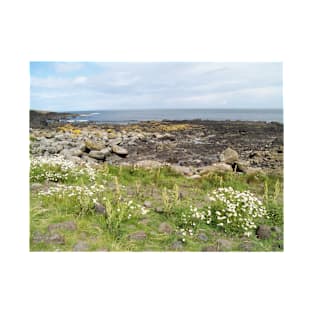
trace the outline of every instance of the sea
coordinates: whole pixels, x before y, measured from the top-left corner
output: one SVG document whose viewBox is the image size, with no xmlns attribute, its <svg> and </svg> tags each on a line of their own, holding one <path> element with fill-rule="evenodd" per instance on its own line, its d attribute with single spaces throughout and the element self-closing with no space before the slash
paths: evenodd
<svg viewBox="0 0 313 313">
<path fill-rule="evenodd" d="M 72 111 L 69 113 L 75 113 L 80 115 L 69 122 L 84 122 L 107 123 L 126 124 L 131 123 L 135 123 L 143 121 L 181 120 L 192 120 L 196 119 L 207 120 L 224 121 L 228 120 L 233 121 L 255 121 L 276 122 L 283 123 L 283 109 L 161 109 L 157 110 L 101 110 L 79 111 Z"/>
</svg>

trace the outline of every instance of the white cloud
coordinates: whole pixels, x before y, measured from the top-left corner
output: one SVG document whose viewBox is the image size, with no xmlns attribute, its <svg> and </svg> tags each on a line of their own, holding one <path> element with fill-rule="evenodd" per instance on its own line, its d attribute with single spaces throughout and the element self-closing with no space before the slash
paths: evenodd
<svg viewBox="0 0 313 313">
<path fill-rule="evenodd" d="M 202 108 L 211 107 L 282 107 L 282 77 L 281 64 L 277 63 L 104 63 L 100 66 L 92 62 L 92 66 L 98 71 L 91 70 L 87 65 L 75 77 L 60 73 L 52 74 L 48 77 L 31 77 L 31 97 L 36 104 L 44 106 L 49 104 L 58 105 L 62 111 L 66 107 L 73 109 L 102 109 L 115 108 L 134 109 L 196 107 Z M 42 101 L 36 101 L 40 96 Z"/>
<path fill-rule="evenodd" d="M 58 62 L 54 64 L 55 71 L 58 73 L 63 73 L 68 72 L 77 71 L 83 68 L 84 66 L 84 64 L 83 63 L 73 62 Z"/>
<path fill-rule="evenodd" d="M 83 76 L 80 76 L 75 78 L 74 77 L 73 84 L 83 84 L 87 81 L 87 77 Z"/>
</svg>

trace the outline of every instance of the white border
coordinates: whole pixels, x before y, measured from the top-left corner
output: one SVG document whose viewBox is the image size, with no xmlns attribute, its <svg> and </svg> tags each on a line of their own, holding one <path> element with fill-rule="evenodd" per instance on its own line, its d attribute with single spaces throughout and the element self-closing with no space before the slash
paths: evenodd
<svg viewBox="0 0 313 313">
<path fill-rule="evenodd" d="M 0 306 L 3 312 L 29 311 L 36 312 L 90 311 L 101 310 L 148 312 L 173 311 L 211 311 L 254 312 L 294 310 L 307 312 L 311 307 L 309 289 L 304 282 L 312 279 L 310 248 L 312 212 L 309 196 L 311 192 L 311 144 L 307 135 L 311 132 L 311 117 L 305 110 L 312 102 L 311 89 L 312 49 L 308 44 L 311 38 L 312 20 L 310 14 L 309 1 L 298 1 L 294 5 L 281 1 L 170 1 L 117 1 L 66 1 L 11 1 L 0 5 L 1 55 L 2 152 L 1 157 L 3 189 L 1 211 L 1 278 L 2 300 Z M 285 154 L 286 168 L 285 194 L 286 232 L 284 253 L 82 253 L 28 253 L 28 131 L 29 81 L 28 62 L 37 60 L 79 61 L 284 61 Z"/>
</svg>

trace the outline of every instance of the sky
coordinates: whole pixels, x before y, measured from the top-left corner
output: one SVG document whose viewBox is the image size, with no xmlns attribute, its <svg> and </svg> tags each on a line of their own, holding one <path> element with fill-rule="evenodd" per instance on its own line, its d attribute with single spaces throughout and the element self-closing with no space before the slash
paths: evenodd
<svg viewBox="0 0 313 313">
<path fill-rule="evenodd" d="M 269 109 L 282 108 L 282 63 L 257 62 L 253 63 L 226 63 L 176 62 L 125 63 L 115 62 L 30 62 L 30 109 L 57 111 L 110 110 L 172 109 L 241 108 L 260 108 Z"/>
</svg>

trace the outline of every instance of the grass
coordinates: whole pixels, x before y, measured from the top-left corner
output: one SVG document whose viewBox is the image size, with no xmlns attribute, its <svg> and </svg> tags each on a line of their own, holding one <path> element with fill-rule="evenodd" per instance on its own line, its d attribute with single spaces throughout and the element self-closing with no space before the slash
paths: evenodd
<svg viewBox="0 0 313 313">
<path fill-rule="evenodd" d="M 206 249 L 216 251 L 282 251 L 283 241 L 282 234 L 272 232 L 271 237 L 267 239 L 258 239 L 254 234 L 250 237 L 246 237 L 241 233 L 226 233 L 222 228 L 212 224 L 206 224 L 204 220 L 195 219 L 191 234 L 183 235 L 181 231 L 183 216 L 190 213 L 190 207 L 205 211 L 209 204 L 208 193 L 220 187 L 232 187 L 236 190 L 243 191 L 249 190 L 262 200 L 267 210 L 269 218 L 258 220 L 258 225 L 265 224 L 283 229 L 283 179 L 281 175 L 248 175 L 241 173 L 212 174 L 198 179 L 189 179 L 174 172 L 166 167 L 148 170 L 140 168 L 106 165 L 97 168 L 91 180 L 88 171 L 82 170 L 78 176 L 72 177 L 71 173 L 77 169 L 68 170 L 70 179 L 55 181 L 43 180 L 44 175 L 40 175 L 40 169 L 44 172 L 53 170 L 58 171 L 59 167 L 50 167 L 46 164 L 41 168 L 37 166 L 31 184 L 35 182 L 37 186 L 30 192 L 30 251 L 73 251 L 78 242 L 85 242 L 88 251 L 106 250 L 111 251 L 174 251 L 178 249 L 184 251 L 202 251 Z M 76 227 L 75 231 L 61 226 L 57 230 L 49 231 L 49 225 L 72 221 Z M 106 207 L 106 215 L 97 212 L 94 208 L 95 201 Z M 166 233 L 162 233 L 159 228 L 161 223 L 167 223 L 170 230 Z M 145 237 L 138 240 L 132 238 L 133 233 L 144 232 Z M 61 243 L 53 241 L 51 236 L 56 233 L 65 241 Z M 222 247 L 220 239 L 229 240 L 231 247 Z M 46 191 L 58 188 L 56 192 L 46 196 Z M 199 234 L 205 235 L 206 241 L 199 239 Z"/>
</svg>

